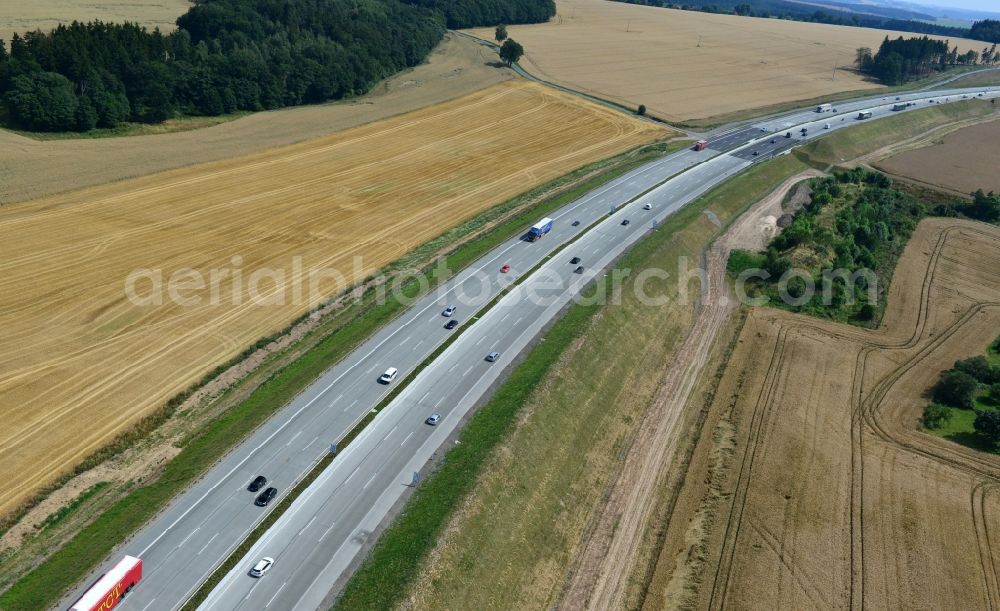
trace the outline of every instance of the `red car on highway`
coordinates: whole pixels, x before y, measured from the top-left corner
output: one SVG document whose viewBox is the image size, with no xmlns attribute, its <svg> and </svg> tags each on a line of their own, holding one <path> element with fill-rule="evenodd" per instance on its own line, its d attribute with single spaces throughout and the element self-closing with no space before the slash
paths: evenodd
<svg viewBox="0 0 1000 611">
<path fill-rule="evenodd" d="M 500 269 L 501 273 L 506 273 L 510 271 L 510 265 L 508 264 L 504 264 Z"/>
</svg>

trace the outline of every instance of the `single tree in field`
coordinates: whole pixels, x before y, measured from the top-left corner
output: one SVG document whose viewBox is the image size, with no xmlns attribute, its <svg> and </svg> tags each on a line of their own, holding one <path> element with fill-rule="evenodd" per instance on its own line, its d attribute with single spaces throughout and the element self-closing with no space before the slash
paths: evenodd
<svg viewBox="0 0 1000 611">
<path fill-rule="evenodd" d="M 976 432 L 984 436 L 994 444 L 1000 441 L 1000 413 L 988 411 L 978 411 L 974 423 L 974 428 Z"/>
<path fill-rule="evenodd" d="M 637 109 L 637 114 L 641 116 L 645 115 L 646 111 L 646 108 L 644 104 L 640 104 Z"/>
<path fill-rule="evenodd" d="M 504 24 L 499 24 L 501 25 L 496 26 L 495 33 L 495 39 L 498 44 L 501 43 L 508 38 L 508 35 L 506 27 Z"/>
<path fill-rule="evenodd" d="M 524 52 L 523 47 L 518 43 L 512 39 L 506 39 L 502 45 L 499 52 L 500 58 L 507 63 L 510 67 L 520 59 Z"/>
<path fill-rule="evenodd" d="M 871 48 L 865 47 L 861 47 L 856 50 L 856 56 L 855 63 L 859 69 L 863 69 L 871 63 L 872 59 L 872 52 Z"/>
</svg>

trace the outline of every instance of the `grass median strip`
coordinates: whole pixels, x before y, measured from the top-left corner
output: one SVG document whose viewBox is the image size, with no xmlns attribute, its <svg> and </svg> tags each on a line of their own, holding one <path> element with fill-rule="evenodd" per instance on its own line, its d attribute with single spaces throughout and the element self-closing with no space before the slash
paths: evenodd
<svg viewBox="0 0 1000 611">
<path fill-rule="evenodd" d="M 396 299 L 376 305 L 373 290 L 357 303 L 349 320 L 320 341 L 297 360 L 275 371 L 243 400 L 184 442 L 182 451 L 164 467 L 162 474 L 154 481 L 137 487 L 79 532 L 73 539 L 16 582 L 0 596 L 0 609 L 34 609 L 56 604 L 63 593 L 83 579 L 124 540 L 144 525 L 231 449 L 330 367 L 405 309 Z M 503 212 L 511 212 L 528 197 L 577 182 L 556 195 L 546 198 L 503 220 L 446 255 L 447 268 L 457 271 L 520 231 L 538 216 L 554 210 L 642 164 L 685 146 L 685 141 L 651 145 L 581 169 L 505 204 L 482 215 L 480 226 Z M 404 295 L 419 295 L 420 283 L 413 281 L 404 285 Z M 456 231 L 474 232 L 478 227 L 470 221 Z M 443 280 L 428 270 L 432 287 Z M 459 240 L 462 236 L 448 231 L 448 239 Z"/>
</svg>

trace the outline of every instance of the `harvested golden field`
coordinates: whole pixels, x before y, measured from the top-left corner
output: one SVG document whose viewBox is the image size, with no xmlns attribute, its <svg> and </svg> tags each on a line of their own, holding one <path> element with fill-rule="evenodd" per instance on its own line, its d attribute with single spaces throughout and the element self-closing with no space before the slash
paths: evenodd
<svg viewBox="0 0 1000 611">
<path fill-rule="evenodd" d="M 981 188 L 985 191 L 1000 192 L 1000 173 L 997 161 L 1000 156 L 1000 120 L 987 123 L 968 127 L 951 133 L 932 145 L 904 152 L 877 162 L 878 168 L 892 175 L 937 188 L 942 188 L 965 195 Z"/>
<path fill-rule="evenodd" d="M 810 99 L 839 92 L 880 88 L 848 70 L 837 70 L 834 78 L 834 67 L 851 68 L 857 47 L 877 48 L 885 36 L 899 37 L 898 32 L 675 10 L 603 0 L 557 0 L 557 18 L 547 24 L 508 26 L 509 35 L 526 48 L 522 66 L 536 76 L 631 107 L 644 103 L 651 114 L 672 121 L 700 119 L 792 101 Z M 951 40 L 962 49 L 982 49 L 981 41 Z M 493 29 L 476 29 L 472 33 L 492 41 Z"/>
<path fill-rule="evenodd" d="M 311 288 L 314 272 L 335 269 L 351 284 L 477 212 L 585 164 L 664 136 L 663 128 L 528 82 L 510 81 L 456 100 L 310 141 L 246 157 L 176 170 L 0 208 L 0 241 L 8 254 L 0 264 L 0 323 L 5 340 L 0 348 L 0 479 L 8 483 L 0 514 L 23 498 L 258 338 L 277 330 L 344 286 L 335 278 L 320 276 Z M 151 279 L 137 283 L 138 297 L 163 294 L 163 304 L 137 305 L 126 294 L 126 278 L 140 269 L 162 270 L 163 290 L 155 293 Z M 168 280 L 177 272 L 187 278 L 175 299 L 167 290 Z M 300 280 L 301 296 L 291 285 Z"/>
<path fill-rule="evenodd" d="M 131 22 L 150 28 L 159 27 L 161 31 L 168 32 L 175 29 L 175 20 L 192 5 L 191 0 L 102 0 L 96 3 L 91 0 L 31 0 L 24 2 L 9 1 L 0 3 L 0 36 L 7 44 L 15 32 L 21 34 L 38 29 L 47 31 L 62 23 L 67 24 L 75 20 L 85 22 L 96 20 L 107 22 Z"/>
<path fill-rule="evenodd" d="M 920 223 L 894 273 L 883 328 L 869 331 L 769 309 L 752 310 L 715 396 L 709 421 L 716 424 L 702 436 L 678 506 L 701 505 L 701 510 L 676 518 L 675 531 L 667 539 L 660 562 L 675 578 L 659 580 L 657 597 L 674 605 L 770 609 L 837 608 L 970 609 L 995 608 L 1000 602 L 995 568 L 1000 551 L 991 544 L 1000 525 L 1000 460 L 921 432 L 918 427 L 928 388 L 958 358 L 981 353 L 1000 327 L 1000 228 L 970 221 L 931 219 Z M 683 578 L 690 567 L 704 567 L 700 579 Z"/>
<path fill-rule="evenodd" d="M 467 38 L 448 34 L 421 65 L 391 76 L 366 95 L 354 99 L 326 104 L 302 106 L 252 114 L 219 124 L 185 131 L 95 139 L 90 138 L 41 140 L 0 129 L 0 204 L 27 200 L 65 191 L 187 166 L 241 156 L 318 137 L 461 97 L 513 77 L 512 70 L 487 65 L 496 61 L 496 54 Z M 148 128 L 174 129 L 190 123 L 191 119 L 181 119 Z"/>
</svg>

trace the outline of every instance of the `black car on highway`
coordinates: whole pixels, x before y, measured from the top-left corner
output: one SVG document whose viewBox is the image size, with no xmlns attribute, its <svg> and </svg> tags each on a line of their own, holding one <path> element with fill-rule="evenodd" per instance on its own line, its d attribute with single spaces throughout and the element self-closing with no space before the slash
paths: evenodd
<svg viewBox="0 0 1000 611">
<path fill-rule="evenodd" d="M 257 492 L 266 485 L 267 479 L 263 476 L 257 476 L 248 486 L 247 490 L 251 492 Z"/>
<path fill-rule="evenodd" d="M 455 328 L 459 324 L 458 320 L 454 319 L 450 319 L 444 326 L 444 328 L 450 330 Z"/>
<path fill-rule="evenodd" d="M 273 500 L 277 493 L 277 489 L 274 487 L 270 487 L 256 497 L 255 501 L 255 505 L 262 507 L 268 505 L 271 500 Z"/>
</svg>

